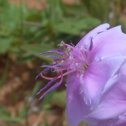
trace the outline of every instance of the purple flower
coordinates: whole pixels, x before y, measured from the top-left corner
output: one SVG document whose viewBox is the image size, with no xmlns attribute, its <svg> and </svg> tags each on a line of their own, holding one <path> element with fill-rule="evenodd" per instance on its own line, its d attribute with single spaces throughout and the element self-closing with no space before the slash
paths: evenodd
<svg viewBox="0 0 126 126">
<path fill-rule="evenodd" d="M 46 52 L 53 60 L 53 65 L 46 65 L 42 66 L 45 68 L 40 74 L 44 79 L 50 80 L 47 85 L 38 92 L 38 94 L 44 92 L 41 98 L 42 98 L 49 92 L 59 86 L 62 82 L 64 77 L 66 76 L 67 103 L 66 108 L 67 106 L 67 112 L 68 126 L 78 126 L 82 122 L 87 122 L 88 126 L 126 126 L 126 62 L 126 34 L 122 33 L 121 26 L 114 27 L 109 29 L 109 24 L 102 24 L 94 29 L 81 39 L 77 45 L 73 46 L 66 44 L 63 42 L 59 45 L 59 49 Z M 47 77 L 46 75 L 49 69 L 54 73 L 53 77 Z"/>
</svg>

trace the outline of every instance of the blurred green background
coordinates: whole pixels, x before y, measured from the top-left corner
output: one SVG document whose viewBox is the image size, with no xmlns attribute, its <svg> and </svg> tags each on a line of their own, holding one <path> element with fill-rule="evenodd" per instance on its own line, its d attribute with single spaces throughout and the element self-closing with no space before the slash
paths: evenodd
<svg viewBox="0 0 126 126">
<path fill-rule="evenodd" d="M 40 53 L 57 47 L 57 46 L 62 40 L 68 43 L 76 44 L 80 39 L 83 36 L 90 30 L 96 26 L 102 23 L 107 22 L 114 26 L 120 24 L 122 25 L 123 31 L 126 31 L 126 0 L 63 0 L 0 0 L 0 126 L 66 126 L 65 105 L 65 87 L 60 87 L 56 90 L 47 95 L 47 97 L 43 100 L 39 100 L 39 98 L 35 96 L 36 92 L 43 86 L 46 84 L 46 81 L 41 79 L 35 80 L 35 76 L 41 71 L 41 64 L 49 63 L 48 59 L 44 57 L 39 55 Z"/>
</svg>

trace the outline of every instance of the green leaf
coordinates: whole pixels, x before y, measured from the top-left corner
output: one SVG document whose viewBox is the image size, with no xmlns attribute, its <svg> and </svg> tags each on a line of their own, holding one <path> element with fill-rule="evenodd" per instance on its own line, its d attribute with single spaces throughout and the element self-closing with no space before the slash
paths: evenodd
<svg viewBox="0 0 126 126">
<path fill-rule="evenodd" d="M 56 92 L 57 91 L 53 91 L 48 94 L 46 96 L 44 100 L 42 105 L 44 109 L 49 109 L 51 106 L 51 100 Z"/>
<path fill-rule="evenodd" d="M 88 13 L 95 17 L 100 19 L 104 21 L 107 20 L 109 12 L 109 6 L 110 2 L 107 0 L 94 0 L 96 1 L 92 0 L 81 0 L 83 4 L 83 5 L 87 7 L 87 11 L 90 12 Z"/>
<path fill-rule="evenodd" d="M 4 53 L 8 51 L 11 47 L 12 42 L 11 39 L 7 38 L 0 38 L 0 53 Z"/>
<path fill-rule="evenodd" d="M 48 94 L 47 95 L 44 100 L 43 105 L 43 106 L 45 109 L 49 109 L 51 106 L 52 105 L 56 105 L 60 107 L 64 108 L 66 103 L 66 92 L 65 91 L 61 91 L 57 92 L 58 91 L 53 91 Z"/>
<path fill-rule="evenodd" d="M 67 5 L 63 6 L 64 14 L 67 16 L 75 18 L 87 16 L 86 10 L 84 6 L 82 5 L 84 4 L 79 5 L 73 4 L 75 5 Z"/>
<path fill-rule="evenodd" d="M 84 32 L 88 30 L 93 27 L 94 27 L 100 23 L 100 21 L 94 18 L 87 18 L 83 19 L 77 19 L 79 20 L 71 19 L 64 19 L 63 22 L 62 22 L 55 24 L 55 26 L 54 27 L 56 32 L 66 33 L 69 34 L 76 35 L 80 35 L 82 31 L 83 32 Z"/>
<path fill-rule="evenodd" d="M 16 6 L 15 4 L 6 3 L 5 5 L 0 8 L 0 31 L 5 31 L 3 32 L 11 34 L 14 30 L 16 31 L 17 29 L 21 29 L 22 31 L 23 27 L 23 23 L 26 17 L 28 12 L 25 6 L 22 4 L 20 6 Z M 15 35 L 14 37 L 16 37 Z"/>
<path fill-rule="evenodd" d="M 57 105 L 61 107 L 65 107 L 66 101 L 66 92 L 64 91 L 58 91 L 60 92 L 55 92 L 51 100 L 51 103 Z"/>
<path fill-rule="evenodd" d="M 47 10 L 50 15 L 50 16 L 52 19 L 53 20 L 57 20 L 61 18 L 62 18 L 63 14 L 62 5 L 63 7 L 62 0 L 47 0 L 47 4 L 48 2 L 47 6 Z"/>
<path fill-rule="evenodd" d="M 48 43 L 43 43 L 41 44 L 26 44 L 22 46 L 21 45 L 21 49 L 22 49 L 28 53 L 35 56 L 40 58 L 43 59 L 48 59 L 45 57 L 40 55 L 40 53 L 50 50 L 55 47 L 53 46 L 55 45 Z"/>
</svg>

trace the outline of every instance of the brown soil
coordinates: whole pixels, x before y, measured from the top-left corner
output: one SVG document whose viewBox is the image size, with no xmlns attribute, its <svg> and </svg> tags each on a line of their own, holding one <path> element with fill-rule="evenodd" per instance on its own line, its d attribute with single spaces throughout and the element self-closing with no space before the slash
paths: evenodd
<svg viewBox="0 0 126 126">
<path fill-rule="evenodd" d="M 10 63 L 9 66 L 6 83 L 5 81 L 3 85 L 3 86 L 0 87 L 0 105 L 5 107 L 4 108 L 12 115 L 10 116 L 14 118 L 18 116 L 18 115 L 24 107 L 25 106 L 27 105 L 28 109 L 28 111 L 24 120 L 18 123 L 14 123 L 12 126 L 20 126 L 24 125 L 31 126 L 36 126 L 45 124 L 45 122 L 52 126 L 63 126 L 63 112 L 62 108 L 58 108 L 60 109 L 60 111 L 56 108 L 49 111 L 49 112 L 45 110 L 40 109 L 39 107 L 41 103 L 39 100 L 34 98 L 35 99 L 30 100 L 32 95 L 31 91 L 32 91 L 35 84 L 35 76 L 37 73 L 35 69 L 37 69 L 37 64 L 35 65 L 30 61 L 26 62 L 28 63 L 22 64 L 16 64 L 13 62 Z M 0 71 L 3 71 L 5 66 L 3 65 L 5 64 L 0 62 Z M 3 125 L 7 123 L 6 121 L 2 121 L 0 118 L 0 125 Z M 10 123 L 9 126 L 11 126 L 12 125 Z M 36 109 L 38 110 L 33 110 Z"/>
</svg>

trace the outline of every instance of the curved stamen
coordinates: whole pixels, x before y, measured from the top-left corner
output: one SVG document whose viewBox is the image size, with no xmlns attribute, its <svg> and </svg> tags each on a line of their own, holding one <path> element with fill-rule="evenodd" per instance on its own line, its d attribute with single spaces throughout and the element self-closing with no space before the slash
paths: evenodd
<svg viewBox="0 0 126 126">
<path fill-rule="evenodd" d="M 45 73 L 49 71 L 48 70 L 51 68 L 46 68 L 36 76 L 35 79 L 38 79 L 39 76 L 41 76 L 41 73 Z"/>
<path fill-rule="evenodd" d="M 53 64 L 51 65 L 42 65 L 41 67 L 46 69 L 38 75 L 45 79 L 50 81 L 37 93 L 37 95 L 41 93 L 42 93 L 42 96 L 39 98 L 41 99 L 48 93 L 59 86 L 62 82 L 63 81 L 63 77 L 76 71 L 80 72 L 84 71 L 88 66 L 87 64 L 88 52 L 87 52 L 84 50 L 82 50 L 78 51 L 78 48 L 76 48 L 73 46 L 66 44 L 63 42 L 58 46 L 61 47 L 57 50 L 52 50 L 41 54 L 50 54 L 46 56 L 49 57 L 50 57 L 52 61 Z M 52 77 L 47 76 L 48 74 L 48 70 L 52 72 L 53 73 Z M 92 44 L 91 42 L 90 49 L 91 50 L 92 48 Z M 78 56 L 79 54 L 79 58 Z M 82 69 L 83 67 L 83 70 Z"/>
<path fill-rule="evenodd" d="M 55 78 L 53 77 L 48 77 L 44 75 L 42 74 L 44 73 L 40 73 L 40 76 L 45 79 L 47 80 L 51 80 Z"/>
<path fill-rule="evenodd" d="M 76 70 L 70 70 L 72 71 L 68 71 L 63 74 L 63 77 L 74 72 Z"/>
<path fill-rule="evenodd" d="M 54 82 L 58 79 L 56 78 L 55 78 L 50 81 L 40 90 L 39 91 L 36 95 L 38 95 L 45 90 L 51 86 L 52 83 L 53 85 L 53 81 Z"/>
<path fill-rule="evenodd" d="M 63 55 L 65 53 L 60 49 L 55 49 L 57 50 L 53 50 L 40 53 L 40 55 L 47 55 L 51 53 L 54 53 L 59 55 Z"/>
<path fill-rule="evenodd" d="M 51 80 L 55 78 L 53 77 L 48 77 L 44 75 L 42 74 L 44 73 L 41 73 L 41 77 L 47 80 Z M 68 71 L 62 74 L 63 77 L 69 74 L 74 72 L 76 70 L 70 70 L 72 71 Z M 57 79 L 61 78 L 61 75 L 60 75 L 56 77 Z"/>
<path fill-rule="evenodd" d="M 53 65 L 46 65 L 40 66 L 44 68 L 49 68 L 55 71 L 56 72 L 67 70 L 68 69 L 64 68 L 63 64 L 57 64 Z"/>
<path fill-rule="evenodd" d="M 56 83 L 45 92 L 43 94 L 40 98 L 40 100 L 46 95 L 50 92 L 56 88 L 62 83 L 63 79 L 62 73 L 61 72 L 61 77 L 60 81 Z"/>
<path fill-rule="evenodd" d="M 49 55 L 47 56 L 46 57 L 56 60 L 54 59 L 59 60 L 63 59 L 57 56 L 51 55 Z"/>
<path fill-rule="evenodd" d="M 57 69 L 58 66 L 59 68 L 62 67 L 62 64 L 53 64 L 51 65 L 43 65 L 40 67 L 47 68 Z"/>
</svg>

